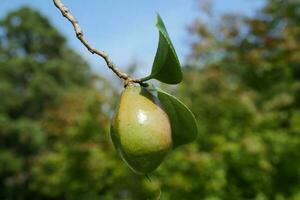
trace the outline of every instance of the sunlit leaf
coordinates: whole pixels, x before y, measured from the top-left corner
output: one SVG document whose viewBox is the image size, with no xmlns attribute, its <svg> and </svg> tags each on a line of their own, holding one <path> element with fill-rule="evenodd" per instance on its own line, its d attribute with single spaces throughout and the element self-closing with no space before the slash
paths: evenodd
<svg viewBox="0 0 300 200">
<path fill-rule="evenodd" d="M 151 74 L 141 80 L 145 81 L 151 79 L 156 79 L 162 82 L 169 84 L 177 84 L 181 82 L 182 80 L 182 75 L 181 66 L 174 48 L 161 17 L 157 14 L 157 22 L 156 27 L 158 28 L 159 32 L 159 42 L 154 62 L 152 68 Z"/>
</svg>

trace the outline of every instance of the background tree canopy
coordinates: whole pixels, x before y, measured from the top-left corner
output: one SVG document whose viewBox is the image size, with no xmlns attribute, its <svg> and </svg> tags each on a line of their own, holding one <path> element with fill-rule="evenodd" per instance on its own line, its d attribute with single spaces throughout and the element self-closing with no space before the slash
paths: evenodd
<svg viewBox="0 0 300 200">
<path fill-rule="evenodd" d="M 228 14 L 212 23 L 198 18 L 189 28 L 193 41 L 191 55 L 184 69 L 184 81 L 181 87 L 169 89 L 189 106 L 196 116 L 200 132 L 197 142 L 181 147 L 170 155 L 156 172 L 152 175 L 152 182 L 131 172 L 117 155 L 108 136 L 110 116 L 118 96 L 115 90 L 107 80 L 94 74 L 84 60 L 66 44 L 66 40 L 49 22 L 44 16 L 30 8 L 24 7 L 10 13 L 0 21 L 0 199 L 10 200 L 19 199 L 71 199 L 108 199 L 155 199 L 161 187 L 162 193 L 161 199 L 249 200 L 300 200 L 300 37 L 300 6 L 298 0 L 268 0 L 264 8 L 253 18 Z"/>
</svg>

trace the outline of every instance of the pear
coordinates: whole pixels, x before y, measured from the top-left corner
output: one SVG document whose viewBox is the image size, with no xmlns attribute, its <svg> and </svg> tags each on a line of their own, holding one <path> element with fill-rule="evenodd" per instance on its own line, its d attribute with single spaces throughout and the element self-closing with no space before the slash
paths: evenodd
<svg viewBox="0 0 300 200">
<path fill-rule="evenodd" d="M 154 96 L 145 88 L 138 86 L 127 86 L 121 95 L 120 101 L 116 112 L 112 120 L 111 131 L 111 137 L 114 145 L 121 157 L 129 166 L 133 170 L 137 173 L 146 174 L 155 170 L 161 163 L 168 152 L 172 148 L 171 125 L 168 116 L 160 105 L 158 98 Z"/>
</svg>

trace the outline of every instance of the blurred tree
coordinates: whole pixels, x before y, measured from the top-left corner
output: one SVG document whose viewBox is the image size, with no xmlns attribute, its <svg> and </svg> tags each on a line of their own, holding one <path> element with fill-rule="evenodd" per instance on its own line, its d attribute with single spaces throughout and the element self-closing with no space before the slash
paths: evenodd
<svg viewBox="0 0 300 200">
<path fill-rule="evenodd" d="M 89 87 L 91 74 L 87 65 L 78 54 L 71 50 L 67 45 L 65 40 L 49 22 L 46 18 L 42 16 L 37 12 L 27 7 L 24 7 L 8 14 L 5 18 L 0 21 L 0 93 L 1 94 L 0 113 L 0 199 L 24 199 L 30 197 L 29 188 L 31 177 L 31 168 L 33 164 L 33 157 L 46 148 L 45 143 L 48 137 L 40 122 L 45 109 L 58 103 L 60 98 L 69 88 L 78 87 Z"/>
<path fill-rule="evenodd" d="M 56 98 L 63 89 L 75 85 L 87 85 L 90 78 L 90 71 L 85 62 L 72 50 L 66 44 L 65 38 L 58 33 L 51 25 L 48 20 L 37 12 L 25 7 L 10 13 L 0 22 L 1 44 L 0 48 L 2 53 L 0 59 L 1 63 L 1 89 L 2 101 L 0 111 L 6 113 L 12 118 L 16 118 L 23 116 L 34 118 L 38 117 L 45 106 L 55 103 Z"/>
<path fill-rule="evenodd" d="M 199 19 L 189 28 L 195 40 L 192 46 L 192 55 L 185 71 L 185 82 L 177 91 L 197 116 L 200 132 L 198 143 L 181 149 L 182 151 L 175 152 L 163 167 L 157 180 L 165 192 L 165 199 L 226 199 L 230 200 L 251 199 L 274 199 L 278 200 L 289 199 L 293 200 L 300 199 L 300 159 L 299 105 L 300 79 L 299 75 L 300 59 L 300 5 L 298 0 L 268 0 L 264 8 L 253 18 L 228 14 L 219 19 L 207 12 L 209 16 L 203 20 Z M 205 19 L 215 19 L 214 23 Z M 159 177 L 165 177 L 162 181 Z"/>
<path fill-rule="evenodd" d="M 145 178 L 136 176 L 125 165 L 115 152 L 108 136 L 109 122 L 108 120 L 112 113 L 112 106 L 116 105 L 117 98 L 116 91 L 109 82 L 102 77 L 92 74 L 88 65 L 79 55 L 68 47 L 65 38 L 51 25 L 47 19 L 38 12 L 30 8 L 24 7 L 10 13 L 0 21 L 0 141 L 0 199 L 10 200 L 21 199 L 73 199 L 77 200 L 86 199 L 140 199 L 150 195 L 154 191 L 142 187 L 145 182 Z"/>
</svg>

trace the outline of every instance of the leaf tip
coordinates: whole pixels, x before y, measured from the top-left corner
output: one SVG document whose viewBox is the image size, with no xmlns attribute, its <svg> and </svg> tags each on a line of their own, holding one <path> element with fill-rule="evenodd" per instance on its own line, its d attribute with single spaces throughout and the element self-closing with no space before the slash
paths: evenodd
<svg viewBox="0 0 300 200">
<path fill-rule="evenodd" d="M 166 32 L 167 32 L 166 29 L 165 25 L 159 13 L 157 11 L 156 13 L 157 17 L 156 26 L 161 32 L 162 30 Z"/>
<path fill-rule="evenodd" d="M 158 11 L 156 11 L 157 20 L 157 24 L 159 21 L 162 21 L 162 19 Z"/>
</svg>

